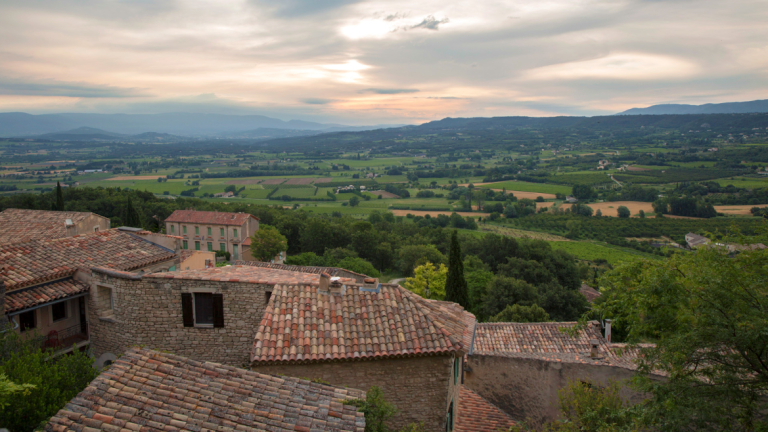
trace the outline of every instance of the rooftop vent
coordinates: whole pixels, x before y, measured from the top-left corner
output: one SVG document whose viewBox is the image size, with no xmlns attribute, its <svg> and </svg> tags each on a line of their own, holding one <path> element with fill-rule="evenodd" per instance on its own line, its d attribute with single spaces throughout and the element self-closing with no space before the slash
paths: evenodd
<svg viewBox="0 0 768 432">
<path fill-rule="evenodd" d="M 360 287 L 360 291 L 365 292 L 372 292 L 376 293 L 380 292 L 381 286 L 378 279 L 369 277 L 363 280 L 363 284 Z"/>
<path fill-rule="evenodd" d="M 66 219 L 65 220 L 65 224 L 66 226 L 70 226 L 74 225 L 72 219 L 68 218 Z"/>
</svg>

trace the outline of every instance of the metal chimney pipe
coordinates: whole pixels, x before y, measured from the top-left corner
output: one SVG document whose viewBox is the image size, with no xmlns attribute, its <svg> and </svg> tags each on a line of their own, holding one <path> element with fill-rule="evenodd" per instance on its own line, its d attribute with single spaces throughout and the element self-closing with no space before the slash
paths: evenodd
<svg viewBox="0 0 768 432">
<path fill-rule="evenodd" d="M 606 340 L 610 345 L 611 341 L 611 324 L 612 320 L 610 319 L 605 319 L 605 337 Z"/>
</svg>

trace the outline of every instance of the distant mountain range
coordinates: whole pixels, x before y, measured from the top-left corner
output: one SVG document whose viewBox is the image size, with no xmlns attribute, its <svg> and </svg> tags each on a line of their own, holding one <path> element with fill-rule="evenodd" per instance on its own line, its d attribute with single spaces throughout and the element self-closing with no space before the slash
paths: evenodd
<svg viewBox="0 0 768 432">
<path fill-rule="evenodd" d="M 679 114 L 734 114 L 757 113 L 763 113 L 768 112 L 768 100 L 755 100 L 755 101 L 697 105 L 677 104 L 665 104 L 655 105 L 645 108 L 633 108 L 617 114 L 618 115 L 656 115 Z"/>
<path fill-rule="evenodd" d="M 330 132 L 349 131 L 358 131 L 403 126 L 394 125 L 350 126 L 338 124 L 327 124 L 295 120 L 286 121 L 259 115 L 238 115 L 179 113 L 153 114 L 93 114 L 71 113 L 34 115 L 18 112 L 0 113 L 0 137 L 26 137 L 57 133 L 68 135 L 94 135 L 110 134 L 134 136 L 146 133 L 169 134 L 180 136 L 220 136 L 250 138 L 257 138 L 265 135 L 269 138 L 274 138 Z M 81 128 L 95 129 L 99 132 L 86 130 Z M 312 131 L 300 133 L 296 131 Z"/>
</svg>

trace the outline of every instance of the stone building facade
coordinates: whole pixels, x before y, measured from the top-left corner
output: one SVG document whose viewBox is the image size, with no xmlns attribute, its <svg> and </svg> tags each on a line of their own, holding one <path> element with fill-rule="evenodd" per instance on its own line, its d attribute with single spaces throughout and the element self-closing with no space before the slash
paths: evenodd
<svg viewBox="0 0 768 432">
<path fill-rule="evenodd" d="M 250 254 L 250 237 L 259 229 L 259 219 L 252 215 L 244 213 L 186 210 L 175 210 L 165 221 L 166 234 L 181 237 L 182 249 L 214 252 L 219 251 L 230 252 L 230 260 L 253 260 Z"/>
</svg>

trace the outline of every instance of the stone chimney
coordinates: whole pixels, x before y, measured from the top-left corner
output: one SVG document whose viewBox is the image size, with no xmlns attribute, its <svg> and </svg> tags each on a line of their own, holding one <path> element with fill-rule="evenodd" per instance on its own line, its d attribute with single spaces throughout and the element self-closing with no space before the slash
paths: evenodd
<svg viewBox="0 0 768 432">
<path fill-rule="evenodd" d="M 608 344 L 612 343 L 611 342 L 611 326 L 612 320 L 610 319 L 605 319 L 605 338 Z"/>
<path fill-rule="evenodd" d="M 340 295 L 344 294 L 346 290 L 346 286 L 342 284 L 339 277 L 334 277 L 330 279 L 329 290 L 330 294 Z"/>
<path fill-rule="evenodd" d="M 319 291 L 321 291 L 328 292 L 329 290 L 330 279 L 330 275 L 324 272 L 323 271 L 320 275 L 319 284 Z"/>
<path fill-rule="evenodd" d="M 591 349 L 590 356 L 593 360 L 599 358 L 599 343 L 597 339 L 591 339 L 590 341 Z"/>
</svg>

